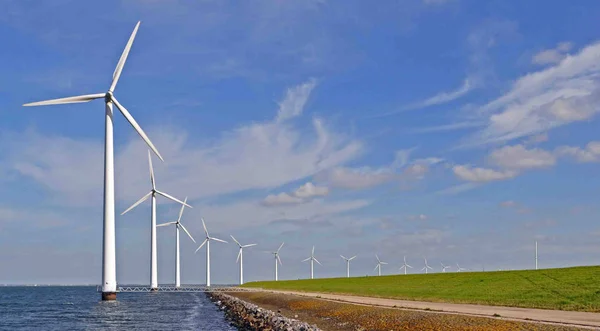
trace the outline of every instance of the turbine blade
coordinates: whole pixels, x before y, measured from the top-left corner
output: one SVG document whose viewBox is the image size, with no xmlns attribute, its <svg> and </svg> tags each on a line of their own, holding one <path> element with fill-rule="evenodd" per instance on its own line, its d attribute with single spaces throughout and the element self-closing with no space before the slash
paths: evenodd
<svg viewBox="0 0 600 331">
<path fill-rule="evenodd" d="M 377 264 L 373 270 L 375 271 L 375 269 L 376 271 L 379 266 L 379 264 Z"/>
<path fill-rule="evenodd" d="M 104 93 L 96 93 L 98 94 L 93 94 L 61 98 L 35 102 L 23 104 L 23 106 L 36 106 L 51 105 L 62 104 L 79 103 L 88 102 L 95 99 L 104 98 L 106 94 Z"/>
<path fill-rule="evenodd" d="M 180 223 L 179 224 L 179 225 L 190 238 L 195 244 L 197 242 L 194 239 L 185 227 Z"/>
<path fill-rule="evenodd" d="M 354 256 L 349 259 L 350 260 L 352 260 L 358 256 Z"/>
<path fill-rule="evenodd" d="M 138 21 L 130 37 L 122 54 L 120 58 L 113 74 L 113 79 L 109 90 L 112 92 L 116 86 L 129 53 L 133 42 L 137 33 L 139 26 L 141 22 Z"/>
<path fill-rule="evenodd" d="M 242 247 L 242 245 L 232 236 L 234 235 L 230 235 L 232 239 L 233 239 L 236 244 L 238 244 L 238 246 Z"/>
<path fill-rule="evenodd" d="M 134 208 L 138 205 L 145 201 L 146 200 L 152 195 L 152 191 L 151 191 L 139 200 L 136 202 L 121 214 L 122 215 L 123 215 Z"/>
<path fill-rule="evenodd" d="M 209 232 L 208 234 L 207 228 L 203 219 L 204 218 L 201 218 L 202 224 L 207 237 L 209 237 Z"/>
<path fill-rule="evenodd" d="M 312 249 L 312 255 L 314 255 L 315 246 L 313 246 Z"/>
<path fill-rule="evenodd" d="M 178 218 L 178 222 L 180 222 L 186 203 L 187 205 L 187 200 L 188 198 L 186 195 L 186 198 L 184 200 L 184 204 L 182 204 L 179 214 Z"/>
<path fill-rule="evenodd" d="M 156 225 L 157 227 L 161 227 L 166 226 L 173 224 L 174 224 L 178 223 L 174 221 L 173 222 L 169 222 L 161 224 Z"/>
<path fill-rule="evenodd" d="M 376 254 L 376 259 L 377 259 L 379 263 L 380 261 L 380 260 L 378 256 Z"/>
<path fill-rule="evenodd" d="M 205 245 L 208 240 L 209 239 L 205 239 L 200 246 L 196 249 L 195 253 L 197 253 L 197 251 L 198 251 Z"/>
<path fill-rule="evenodd" d="M 157 190 L 156 189 L 156 193 L 157 193 L 173 201 L 181 204 L 184 206 L 186 206 L 192 208 L 191 206 L 178 199 L 177 199 L 170 195 L 164 192 Z"/>
<path fill-rule="evenodd" d="M 347 258 L 346 258 L 342 255 L 340 255 L 342 259 L 343 258 L 345 260 L 347 260 Z"/>
<path fill-rule="evenodd" d="M 240 257 L 241 253 L 242 255 L 242 250 L 241 247 L 237 256 L 236 263 L 239 261 Z"/>
<path fill-rule="evenodd" d="M 120 104 L 117 99 L 113 96 L 111 99 L 112 101 L 117 107 L 126 119 L 150 148 L 159 158 L 160 160 L 164 162 L 164 160 L 156 148 L 143 130 L 128 111 L 125 107 Z"/>
<path fill-rule="evenodd" d="M 389 264 L 386 262 L 380 262 L 380 264 L 385 265 Z"/>
<path fill-rule="evenodd" d="M 242 248 L 250 247 L 258 245 L 256 244 L 246 244 L 248 245 L 243 245 Z"/>
<path fill-rule="evenodd" d="M 413 267 L 407 264 L 406 266 L 410 268 L 414 268 Z"/>
<path fill-rule="evenodd" d="M 226 241 L 221 239 L 210 237 L 211 241 L 212 240 L 218 241 L 224 243 L 229 243 Z"/>
<path fill-rule="evenodd" d="M 278 260 L 280 265 L 282 265 L 282 262 L 279 256 L 280 255 L 276 255 L 277 260 Z"/>
<path fill-rule="evenodd" d="M 301 261 L 301 262 L 305 262 L 310 260 L 312 258 L 310 257 L 306 259 Z"/>
<path fill-rule="evenodd" d="M 155 190 L 156 187 L 155 182 L 154 172 L 153 169 L 151 157 L 150 150 L 148 150 L 149 169 L 150 173 L 150 177 L 153 190 Z"/>
<path fill-rule="evenodd" d="M 315 258 L 313 258 L 315 262 L 316 262 L 320 265 L 323 265 Z"/>
<path fill-rule="evenodd" d="M 282 243 L 278 249 L 277 252 L 278 253 L 283 246 L 284 244 L 284 242 L 282 242 Z"/>
</svg>

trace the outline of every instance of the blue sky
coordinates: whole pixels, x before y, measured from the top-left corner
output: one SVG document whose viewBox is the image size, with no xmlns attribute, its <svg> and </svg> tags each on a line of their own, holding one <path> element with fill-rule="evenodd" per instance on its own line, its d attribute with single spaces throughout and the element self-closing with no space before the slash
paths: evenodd
<svg viewBox="0 0 600 331">
<path fill-rule="evenodd" d="M 539 240 L 541 267 L 598 264 L 600 229 L 598 215 L 600 144 L 596 130 L 600 98 L 600 2 L 533 1 L 401 0 L 374 3 L 362 1 L 258 1 L 243 4 L 224 1 L 141 0 L 94 2 L 59 0 L 48 3 L 8 0 L 0 16 L 0 255 L 0 283 L 99 283 L 101 266 L 103 102 L 33 108 L 20 107 L 25 102 L 106 91 L 118 58 L 137 20 L 143 21 L 115 93 L 149 135 L 166 162 L 154 161 L 158 188 L 180 198 L 187 196 L 194 208 L 185 211 L 183 220 L 197 240 L 202 237 L 200 217 L 204 217 L 212 234 L 225 240 L 232 234 L 243 243 L 259 243 L 245 253 L 246 281 L 272 278 L 272 251 L 283 241 L 281 279 L 306 278 L 309 264 L 301 263 L 315 244 L 317 257 L 325 266 L 316 266 L 316 277 L 344 275 L 344 262 L 338 255 L 358 255 L 351 268 L 355 275 L 373 274 L 376 253 L 389 264 L 382 273 L 397 273 L 404 254 L 417 273 L 425 255 L 432 266 L 439 267 L 440 262 L 478 270 L 532 268 L 534 240 Z M 145 145 L 121 117 L 115 117 L 117 211 L 123 210 L 150 189 Z M 147 283 L 149 275 L 149 204 L 117 218 L 118 283 Z M 213 244 L 213 282 L 235 283 L 235 245 Z M 174 230 L 161 228 L 158 235 L 159 283 L 173 283 Z M 204 282 L 204 254 L 194 254 L 195 244 L 182 238 L 182 283 Z M 159 199 L 158 222 L 175 218 L 179 207 Z"/>
</svg>

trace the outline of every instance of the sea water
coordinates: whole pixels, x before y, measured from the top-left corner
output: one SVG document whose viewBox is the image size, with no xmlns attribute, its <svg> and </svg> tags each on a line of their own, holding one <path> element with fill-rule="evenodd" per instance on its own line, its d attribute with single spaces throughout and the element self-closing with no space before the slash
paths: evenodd
<svg viewBox="0 0 600 331">
<path fill-rule="evenodd" d="M 213 331 L 226 330 L 237 330 L 226 321 L 223 313 L 208 298 L 205 293 L 119 293 L 116 301 L 102 302 L 95 287 L 77 286 L 40 286 L 36 287 L 26 286 L 24 287 L 0 287 L 0 330 L 159 330 L 209 330 Z"/>
</svg>

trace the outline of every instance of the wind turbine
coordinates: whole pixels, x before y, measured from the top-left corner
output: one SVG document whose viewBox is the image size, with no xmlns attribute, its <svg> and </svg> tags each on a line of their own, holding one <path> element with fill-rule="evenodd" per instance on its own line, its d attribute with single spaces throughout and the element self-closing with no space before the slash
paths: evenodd
<svg viewBox="0 0 600 331">
<path fill-rule="evenodd" d="M 406 257 L 404 255 L 404 262 L 402 266 L 401 265 L 400 269 L 404 269 L 404 273 L 406 276 L 407 272 L 407 268 L 412 268 L 412 266 L 408 265 L 406 261 Z"/>
<path fill-rule="evenodd" d="M 442 262 L 441 264 L 442 268 L 442 272 L 446 272 L 447 269 L 451 268 L 451 266 L 445 266 Z"/>
<path fill-rule="evenodd" d="M 177 199 L 166 193 L 160 191 L 156 189 L 156 186 L 150 151 L 148 151 L 148 159 L 149 163 L 150 179 L 152 187 L 149 193 L 148 193 L 120 214 L 123 215 L 151 197 L 151 268 L 150 272 L 151 274 L 150 287 L 152 291 L 156 290 L 158 288 L 157 267 L 157 253 L 156 230 L 156 196 L 157 194 L 183 205 L 192 208 L 190 205 Z"/>
<path fill-rule="evenodd" d="M 308 258 L 302 261 L 303 262 L 309 261 L 310 259 L 310 278 L 313 279 L 314 277 L 314 272 L 313 274 L 314 266 L 314 262 L 317 262 L 319 265 L 323 265 L 314 257 L 314 251 L 315 247 L 313 245 L 312 249 L 311 256 Z"/>
<path fill-rule="evenodd" d="M 538 244 L 536 240 L 535 243 L 535 269 L 538 270 Z"/>
<path fill-rule="evenodd" d="M 340 255 L 342 259 L 344 259 L 346 261 L 347 269 L 346 267 L 347 271 L 347 278 L 349 278 L 350 277 L 349 270 L 350 261 L 354 259 L 355 257 L 356 259 L 356 256 L 350 257 L 352 258 L 347 258 L 342 255 Z"/>
<path fill-rule="evenodd" d="M 203 218 L 201 218 L 202 223 L 206 236 L 205 240 L 202 243 L 196 250 L 195 253 L 197 253 L 206 243 L 206 285 L 207 287 L 211 286 L 210 279 L 210 240 L 212 240 L 220 242 L 227 243 L 228 242 L 221 239 L 220 239 L 212 237 L 211 238 L 209 234 Z"/>
<path fill-rule="evenodd" d="M 236 260 L 236 264 L 239 260 L 240 266 L 240 285 L 244 284 L 243 279 L 243 248 L 252 247 L 258 245 L 256 244 L 241 245 L 232 235 L 230 235 L 231 237 L 234 241 L 239 247 L 239 252 Z"/>
<path fill-rule="evenodd" d="M 81 103 L 103 98 L 105 103 L 104 173 L 103 216 L 102 287 L 102 300 L 116 300 L 116 259 L 115 236 L 115 217 L 114 176 L 113 103 L 139 135 L 159 158 L 164 161 L 160 154 L 142 129 L 126 108 L 119 103 L 113 93 L 121 74 L 141 22 L 138 21 L 129 39 L 114 71 L 111 84 L 107 92 L 55 99 L 24 104 L 23 106 L 35 106 L 76 103 Z"/>
<path fill-rule="evenodd" d="M 277 251 L 271 253 L 274 254 L 275 264 L 275 281 L 278 281 L 278 266 L 277 262 L 279 262 L 279 264 L 282 264 L 281 260 L 279 256 L 279 252 L 282 247 L 283 247 L 284 243 L 283 241 L 282 243 L 277 250 Z"/>
<path fill-rule="evenodd" d="M 376 270 L 378 269 L 378 276 L 381 276 L 381 265 L 385 265 L 388 264 L 388 263 L 381 261 L 377 255 L 376 254 L 376 258 L 378 262 L 375 268 L 373 269 Z"/>
<path fill-rule="evenodd" d="M 176 256 L 175 279 L 175 287 L 178 288 L 180 287 L 180 251 L 179 228 L 181 228 L 190 238 L 194 243 L 197 243 L 185 227 L 181 224 L 181 220 L 184 209 L 187 202 L 187 197 L 186 197 L 181 207 L 177 221 L 165 223 L 157 225 L 157 227 L 162 227 L 167 226 L 173 224 L 175 225 L 176 233 Z"/>
<path fill-rule="evenodd" d="M 428 265 L 426 258 L 424 258 L 425 264 L 424 268 L 420 270 L 422 271 L 424 270 L 427 275 L 428 273 L 428 269 L 434 270 L 433 269 L 433 268 L 429 266 Z"/>
<path fill-rule="evenodd" d="M 457 272 L 465 271 L 468 269 L 462 268 L 458 265 L 458 264 L 457 262 Z"/>
</svg>

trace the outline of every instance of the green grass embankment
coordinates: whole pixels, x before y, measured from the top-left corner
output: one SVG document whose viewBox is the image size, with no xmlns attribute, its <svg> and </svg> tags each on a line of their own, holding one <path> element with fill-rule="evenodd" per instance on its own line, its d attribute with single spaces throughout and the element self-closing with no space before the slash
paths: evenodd
<svg viewBox="0 0 600 331">
<path fill-rule="evenodd" d="M 257 287 L 266 289 L 345 294 L 362 296 L 421 301 L 480 304 L 491 305 L 578 311 L 600 312 L 600 266 L 553 269 L 486 272 L 455 272 L 424 274 L 337 278 L 285 281 L 252 282 L 242 285 L 246 287 Z"/>
</svg>

